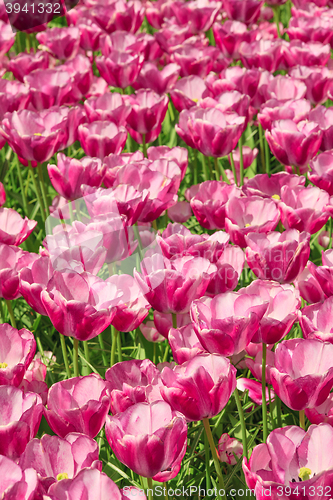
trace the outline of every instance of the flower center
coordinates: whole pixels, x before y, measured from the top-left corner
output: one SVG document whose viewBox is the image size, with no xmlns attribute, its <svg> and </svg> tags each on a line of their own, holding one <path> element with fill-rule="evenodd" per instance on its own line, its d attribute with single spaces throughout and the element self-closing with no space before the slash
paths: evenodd
<svg viewBox="0 0 333 500">
<path fill-rule="evenodd" d="M 301 467 L 299 473 L 299 477 L 301 481 L 305 481 L 309 479 L 312 472 L 311 469 L 310 469 L 306 467 Z"/>
<path fill-rule="evenodd" d="M 280 200 L 281 199 L 279 195 L 277 194 L 273 195 L 272 194 L 272 198 L 278 200 Z"/>
<path fill-rule="evenodd" d="M 40 133 L 34 133 L 34 136 L 42 136 L 42 134 Z"/>
<path fill-rule="evenodd" d="M 8 364 L 4 362 L 2 363 L 0 363 L 0 369 L 4 369 L 7 368 Z"/>
<path fill-rule="evenodd" d="M 245 225 L 246 228 L 251 226 L 252 225 L 248 223 L 246 224 Z"/>
<path fill-rule="evenodd" d="M 68 474 L 66 473 L 59 473 L 57 476 L 57 481 L 60 481 L 64 479 L 68 479 Z"/>
</svg>

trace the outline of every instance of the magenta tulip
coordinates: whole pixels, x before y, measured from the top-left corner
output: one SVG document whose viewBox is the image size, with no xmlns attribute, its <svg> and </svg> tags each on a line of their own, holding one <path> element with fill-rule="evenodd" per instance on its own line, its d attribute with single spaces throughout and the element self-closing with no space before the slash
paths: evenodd
<svg viewBox="0 0 333 500">
<path fill-rule="evenodd" d="M 118 126 L 126 126 L 126 119 L 131 110 L 130 106 L 124 100 L 122 95 L 117 93 L 110 93 L 108 92 L 99 96 L 91 97 L 84 102 L 84 109 L 90 122 L 97 121 L 104 121 L 108 120 L 114 122 Z"/>
<path fill-rule="evenodd" d="M 123 149 L 125 145 L 127 137 L 127 130 L 122 126 L 119 127 L 112 122 L 106 121 L 96 121 L 91 123 L 78 125 L 78 137 L 85 152 L 88 156 L 97 157 L 101 159 L 112 153 L 119 154 Z"/>
<path fill-rule="evenodd" d="M 318 406 L 314 408 L 309 408 L 305 409 L 305 415 L 312 424 L 328 423 L 333 427 L 333 394 L 330 393 L 325 402 Z"/>
<path fill-rule="evenodd" d="M 0 324 L 0 376 L 0 385 L 8 385 L 19 386 L 34 356 L 36 349 L 36 343 L 33 334 L 25 328 L 18 330 L 12 327 L 8 324 Z"/>
<path fill-rule="evenodd" d="M 0 208 L 0 242 L 9 245 L 13 245 L 17 246 L 26 240 L 35 228 L 38 221 L 30 220 L 26 217 L 23 219 L 15 210 L 8 208 Z"/>
<path fill-rule="evenodd" d="M 1 477 L 0 484 L 0 492 L 3 500 L 32 500 L 35 496 L 37 490 L 38 482 L 37 473 L 31 468 L 24 471 L 12 460 L 4 456 L 0 455 L 0 473 Z"/>
<path fill-rule="evenodd" d="M 176 82 L 170 92 L 171 99 L 176 109 L 180 112 L 184 109 L 189 109 L 196 105 L 197 101 L 204 97 L 209 96 L 209 92 L 206 85 L 205 81 L 199 76 L 195 75 L 190 75 L 182 78 Z"/>
<path fill-rule="evenodd" d="M 171 328 L 169 332 L 168 339 L 175 361 L 179 364 L 182 364 L 196 356 L 198 354 L 205 352 L 205 350 L 200 342 L 198 337 L 192 324 L 189 324 L 178 329 Z"/>
<path fill-rule="evenodd" d="M 323 341 L 333 343 L 333 336 L 332 331 L 333 327 L 332 307 L 333 297 L 331 296 L 322 303 L 314 304 L 303 308 L 300 317 L 300 323 L 304 337 L 305 338 L 312 338 L 319 339 Z"/>
<path fill-rule="evenodd" d="M 257 0 L 224 0 L 223 5 L 230 19 L 240 21 L 249 24 L 256 22 L 260 14 L 260 10 L 262 6 L 262 2 Z"/>
<path fill-rule="evenodd" d="M 289 100 L 282 102 L 276 99 L 270 99 L 262 104 L 258 116 L 258 121 L 265 130 L 271 130 L 271 129 L 275 121 L 290 119 L 296 124 L 309 118 L 311 107 L 311 103 L 305 99 Z M 311 121 L 316 121 L 312 119 Z"/>
<path fill-rule="evenodd" d="M 243 448 L 242 444 L 236 439 L 231 437 L 226 433 L 221 435 L 220 439 L 219 439 L 217 452 L 220 460 L 222 462 L 228 463 L 230 465 L 237 465 L 237 460 L 234 455 L 239 459 L 243 456 Z"/>
<path fill-rule="evenodd" d="M 262 349 L 262 344 L 252 344 L 256 345 L 260 348 L 253 359 L 247 357 L 245 361 L 246 367 L 250 370 L 252 374 L 258 381 L 262 382 L 262 360 L 263 356 Z M 275 353 L 269 349 L 269 345 L 266 353 L 266 360 L 265 379 L 267 384 L 271 384 L 270 377 L 270 371 L 274 364 Z M 272 344 L 271 347 L 272 349 Z"/>
<path fill-rule="evenodd" d="M 188 361 L 173 368 L 165 367 L 162 371 L 161 375 L 164 386 L 161 387 L 161 393 L 163 397 L 171 406 L 176 411 L 180 412 L 190 421 L 196 421 L 215 416 L 224 408 L 236 386 L 236 369 L 232 366 L 227 358 L 215 354 L 203 353 L 197 355 Z"/>
<path fill-rule="evenodd" d="M 269 306 L 269 302 L 262 299 L 262 297 L 246 293 L 247 288 L 244 288 L 242 293 L 238 292 L 228 292 L 217 295 L 214 298 L 204 297 L 193 302 L 191 306 L 191 315 L 198 338 L 205 349 L 209 352 L 227 356 L 240 353 L 249 344 L 259 328 L 260 322 Z"/>
<path fill-rule="evenodd" d="M 69 432 L 80 432 L 92 438 L 96 436 L 103 426 L 110 407 L 110 398 L 105 381 L 99 376 L 95 374 L 73 378 L 53 384 L 49 391 L 47 403 L 47 408 L 44 413 L 47 421 L 52 430 L 59 436 L 64 438 Z"/>
<path fill-rule="evenodd" d="M 285 404 L 290 408 L 297 411 L 321 405 L 326 399 L 333 385 L 333 369 L 331 361 L 333 350 L 332 344 L 315 339 L 301 339 L 297 338 L 283 341 L 278 346 L 275 352 L 275 366 L 271 368 L 271 382 L 276 393 Z"/>
<path fill-rule="evenodd" d="M 30 53 L 28 54 L 23 52 L 19 53 L 16 57 L 12 58 L 9 63 L 8 68 L 13 74 L 15 78 L 21 82 L 23 82 L 25 76 L 29 74 L 33 71 L 37 69 L 46 69 L 49 67 L 50 59 L 48 52 L 39 50 L 35 53 Z"/>
<path fill-rule="evenodd" d="M 133 82 L 133 87 L 137 90 L 142 88 L 145 89 L 149 89 L 158 94 L 163 94 L 168 92 L 174 85 L 177 81 L 180 73 L 180 67 L 174 63 L 166 64 L 162 70 L 158 69 L 157 65 L 151 62 L 145 62 L 142 67 L 140 72 L 135 82 Z"/>
<path fill-rule="evenodd" d="M 265 198 L 272 198 L 278 200 L 281 198 L 281 190 L 284 186 L 288 186 L 292 188 L 296 186 L 305 186 L 305 178 L 302 176 L 291 174 L 284 172 L 279 172 L 270 176 L 267 174 L 258 174 L 254 177 L 248 180 L 246 184 L 242 188 L 243 192 L 248 196 L 253 195 L 259 196 Z"/>
<path fill-rule="evenodd" d="M 12 300 L 18 298 L 20 295 L 19 284 L 20 286 L 19 277 L 19 273 L 23 268 L 30 267 L 34 261 L 38 259 L 38 254 L 29 253 L 24 251 L 20 248 L 12 245 L 8 245 L 0 243 L 0 296 L 6 300 Z"/>
<path fill-rule="evenodd" d="M 102 77 L 106 80 L 108 84 L 114 87 L 118 87 L 124 89 L 135 82 L 141 70 L 144 60 L 143 55 L 137 54 L 131 54 L 127 52 L 113 51 L 106 57 L 99 55 L 96 59 L 96 65 Z"/>
<path fill-rule="evenodd" d="M 157 481 L 163 482 L 173 478 L 178 474 L 181 466 L 181 461 L 185 454 L 187 443 L 187 426 L 184 416 L 175 411 L 164 401 L 156 401 L 152 403 L 137 403 L 121 413 L 112 417 L 107 417 L 105 429 L 107 439 L 114 453 L 118 459 L 136 473 L 144 477 L 152 478 Z"/>
<path fill-rule="evenodd" d="M 318 106 L 312 110 L 309 114 L 309 119 L 318 124 L 320 129 L 322 132 L 322 141 L 320 147 L 320 151 L 325 151 L 333 149 L 333 127 L 332 122 L 333 110 L 329 108 L 322 106 Z"/>
</svg>

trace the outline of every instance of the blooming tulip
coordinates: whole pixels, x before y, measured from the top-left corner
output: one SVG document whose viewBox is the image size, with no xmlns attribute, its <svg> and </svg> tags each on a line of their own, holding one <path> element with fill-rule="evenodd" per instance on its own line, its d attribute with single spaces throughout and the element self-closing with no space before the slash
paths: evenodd
<svg viewBox="0 0 333 500">
<path fill-rule="evenodd" d="M 18 330 L 5 323 L 0 325 L 0 352 L 0 385 L 10 385 L 19 386 L 34 356 L 36 349 L 36 343 L 33 334 L 25 328 Z"/>
<path fill-rule="evenodd" d="M 271 368 L 271 382 L 276 393 L 285 404 L 290 408 L 297 411 L 321 405 L 324 402 L 333 386 L 333 369 L 331 361 L 333 350 L 332 344 L 315 339 L 297 339 L 285 340 L 279 344 L 275 352 L 275 366 Z"/>
<path fill-rule="evenodd" d="M 241 443 L 236 439 L 231 437 L 226 433 L 221 435 L 220 439 L 219 439 L 217 452 L 219 458 L 221 462 L 225 462 L 231 465 L 236 465 L 237 462 L 235 456 L 240 459 L 243 454 L 243 447 Z"/>
<path fill-rule="evenodd" d="M 322 303 L 314 304 L 303 308 L 300 317 L 300 324 L 303 332 L 304 338 L 313 338 L 328 342 L 333 343 L 333 339 L 332 330 L 333 326 L 332 321 L 332 307 L 333 297 L 331 296 Z"/>
<path fill-rule="evenodd" d="M 194 328 L 192 324 L 189 324 L 178 329 L 171 328 L 169 332 L 168 339 L 175 361 L 179 364 L 182 364 L 196 356 L 198 354 L 205 352 L 203 347 L 199 340 Z"/>
<path fill-rule="evenodd" d="M 27 239 L 37 225 L 37 221 L 30 220 L 26 217 L 23 219 L 15 210 L 8 208 L 0 208 L 0 242 L 9 245 L 13 245 L 18 246 Z"/>
<path fill-rule="evenodd" d="M 333 423 L 333 394 L 330 393 L 325 402 L 318 406 L 314 408 L 309 408 L 305 409 L 305 415 L 312 424 L 329 423 L 332 427 Z"/>
<path fill-rule="evenodd" d="M 93 157 L 97 157 L 102 159 L 106 156 L 112 153 L 118 154 L 121 152 L 125 145 L 127 137 L 127 130 L 122 126 L 119 127 L 112 122 L 106 121 L 96 121 L 89 124 L 83 124 L 79 125 L 78 132 L 79 139 L 86 154 Z"/>
<path fill-rule="evenodd" d="M 118 126 L 126 126 L 126 119 L 131 110 L 130 106 L 125 102 L 122 95 L 117 93 L 108 93 L 108 92 L 100 96 L 95 96 L 91 97 L 84 102 L 84 108 L 90 122 L 97 121 L 106 121 L 108 120 L 114 122 Z"/>
<path fill-rule="evenodd" d="M 35 497 L 35 493 L 37 489 L 38 481 L 36 472 L 31 468 L 24 471 L 12 460 L 4 456 L 0 455 L 0 474 L 1 478 L 0 487 L 0 492 L 3 500 L 10 500 L 15 498 L 15 500 L 31 500 Z"/>
<path fill-rule="evenodd" d="M 49 391 L 45 416 L 52 430 L 59 436 L 64 438 L 69 432 L 80 432 L 92 438 L 95 437 L 103 426 L 110 406 L 110 398 L 105 381 L 95 374 L 73 378 L 53 384 Z"/>
<path fill-rule="evenodd" d="M 114 417 L 107 417 L 105 429 L 107 439 L 114 453 L 118 459 L 136 473 L 144 477 L 152 478 L 157 481 L 163 482 L 173 478 L 178 474 L 181 466 L 181 461 L 185 454 L 187 443 L 187 426 L 184 416 L 175 411 L 164 401 L 156 401 L 150 404 L 146 403 L 137 403 Z"/>
</svg>

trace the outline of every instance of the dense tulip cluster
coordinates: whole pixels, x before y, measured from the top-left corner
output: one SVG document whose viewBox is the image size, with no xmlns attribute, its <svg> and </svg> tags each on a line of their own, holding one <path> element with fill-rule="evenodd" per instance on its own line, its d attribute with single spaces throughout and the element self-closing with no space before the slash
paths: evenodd
<svg viewBox="0 0 333 500">
<path fill-rule="evenodd" d="M 238 488 L 246 484 L 259 500 L 332 496 L 333 386 L 333 0 L 106 0 L 65 0 L 57 17 L 47 10 L 33 14 L 22 2 L 0 4 L 0 497 L 5 500 L 115 500 L 190 497 L 238 500 L 249 492 Z"/>
</svg>

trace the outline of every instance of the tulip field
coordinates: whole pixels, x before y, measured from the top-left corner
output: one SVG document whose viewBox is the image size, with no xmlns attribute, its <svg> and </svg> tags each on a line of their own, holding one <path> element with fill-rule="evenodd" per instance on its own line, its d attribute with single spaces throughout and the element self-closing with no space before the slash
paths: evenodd
<svg viewBox="0 0 333 500">
<path fill-rule="evenodd" d="M 333 500 L 333 0 L 58 0 L 0 0 L 0 499 L 5 500 L 243 500 Z"/>
</svg>

